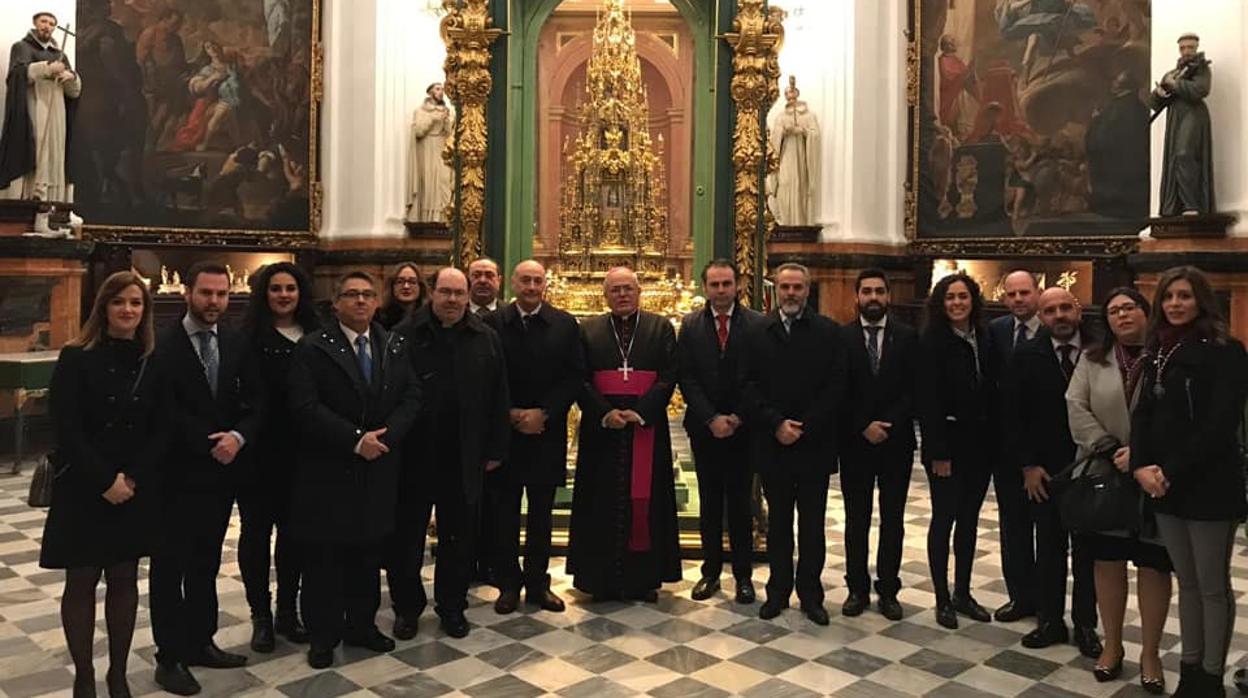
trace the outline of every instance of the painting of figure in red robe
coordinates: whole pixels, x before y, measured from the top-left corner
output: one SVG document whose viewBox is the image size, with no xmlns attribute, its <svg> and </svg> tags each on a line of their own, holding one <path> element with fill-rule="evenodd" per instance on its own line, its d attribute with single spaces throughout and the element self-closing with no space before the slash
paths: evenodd
<svg viewBox="0 0 1248 698">
<path fill-rule="evenodd" d="M 911 138 L 912 233 L 921 237 L 989 237 L 1135 234 L 1147 224 L 1149 196 L 1149 130 L 1150 0 L 910 0 L 911 21 L 917 25 L 919 92 Z"/>
<path fill-rule="evenodd" d="M 76 56 L 84 87 L 74 118 L 75 202 L 90 231 L 111 229 L 177 231 L 313 232 L 309 192 L 315 187 L 316 108 L 311 91 L 316 0 L 78 0 Z"/>
</svg>

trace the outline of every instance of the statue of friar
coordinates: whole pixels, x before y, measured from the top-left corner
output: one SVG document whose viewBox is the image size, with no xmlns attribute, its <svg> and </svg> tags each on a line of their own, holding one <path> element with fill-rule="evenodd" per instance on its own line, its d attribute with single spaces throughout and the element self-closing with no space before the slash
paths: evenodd
<svg viewBox="0 0 1248 698">
<path fill-rule="evenodd" d="M 446 220 L 445 210 L 451 199 L 453 172 L 442 159 L 442 152 L 448 139 L 453 136 L 454 118 L 445 95 L 442 83 L 433 83 L 426 90 L 427 97 L 415 112 L 411 129 L 412 136 L 408 172 L 410 189 L 407 220 L 413 222 L 442 222 Z"/>
<path fill-rule="evenodd" d="M 800 100 L 795 76 L 791 76 L 784 93 L 785 103 L 784 108 L 776 113 L 768 127 L 770 142 L 779 159 L 778 171 L 769 179 L 769 206 L 778 224 L 784 226 L 815 226 L 816 206 L 819 197 L 820 165 L 819 126 L 816 118 L 805 101 Z"/>
<path fill-rule="evenodd" d="M 1210 62 L 1199 49 L 1199 36 L 1189 33 L 1181 36 L 1178 42 L 1180 56 L 1176 68 L 1166 73 L 1151 94 L 1150 101 L 1156 115 L 1168 110 L 1161 187 L 1160 216 L 1167 216 L 1208 214 L 1214 212 L 1212 131 L 1209 111 L 1204 101 L 1211 91 L 1211 78 Z"/>
<path fill-rule="evenodd" d="M 72 186 L 66 170 L 69 129 L 69 102 L 77 99 L 81 91 L 81 79 L 72 69 L 68 58 L 53 38 L 58 19 L 50 12 L 39 12 L 33 16 L 33 27 L 28 34 L 12 46 L 6 82 L 7 92 L 3 130 L 0 134 L 0 198 L 67 202 L 72 200 Z"/>
</svg>

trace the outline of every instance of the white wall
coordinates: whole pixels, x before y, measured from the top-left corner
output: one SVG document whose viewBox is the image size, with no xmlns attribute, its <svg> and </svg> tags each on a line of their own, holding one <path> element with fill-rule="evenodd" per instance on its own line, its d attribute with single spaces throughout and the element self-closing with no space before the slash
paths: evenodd
<svg viewBox="0 0 1248 698">
<path fill-rule="evenodd" d="M 1244 39 L 1248 24 L 1248 3 L 1243 0 L 1152 0 L 1152 63 L 1153 83 L 1176 65 L 1178 36 L 1186 32 L 1196 32 L 1201 38 L 1201 48 L 1212 62 L 1213 84 L 1207 104 L 1211 113 L 1213 132 L 1215 202 L 1219 211 L 1236 215 L 1240 218 L 1232 233 L 1238 236 L 1248 236 L 1248 141 L 1245 137 L 1245 119 L 1248 115 L 1248 91 L 1244 88 L 1248 75 L 1248 46 Z M 1153 124 L 1151 162 L 1152 181 L 1151 210 L 1155 216 L 1160 206 L 1160 183 L 1164 149 L 1165 115 Z"/>
<path fill-rule="evenodd" d="M 62 25 L 69 25 L 70 30 L 74 30 L 76 0 L 0 0 L 0 76 L 7 75 L 9 60 L 9 47 L 15 42 L 23 38 L 32 26 L 32 16 L 37 12 L 46 11 L 55 14 Z M 0 125 L 2 125 L 6 96 L 6 90 L 3 79 L 0 79 Z M 70 37 L 67 48 L 72 64 L 76 45 L 74 38 Z M 58 32 L 54 35 L 58 45 L 63 44 L 63 33 Z"/>
</svg>

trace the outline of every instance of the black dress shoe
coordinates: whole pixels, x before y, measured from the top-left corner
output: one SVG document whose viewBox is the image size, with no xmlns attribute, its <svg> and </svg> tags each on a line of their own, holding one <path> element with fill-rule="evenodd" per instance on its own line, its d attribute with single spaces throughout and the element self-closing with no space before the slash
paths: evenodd
<svg viewBox="0 0 1248 698">
<path fill-rule="evenodd" d="M 759 612 L 760 619 L 767 620 L 773 619 L 779 616 L 784 609 L 788 607 L 788 603 L 769 599 L 761 605 Z"/>
<path fill-rule="evenodd" d="M 158 663 L 154 675 L 155 683 L 167 692 L 177 695 L 188 696 L 198 694 L 202 689 L 185 664 L 180 663 L 172 664 Z"/>
<path fill-rule="evenodd" d="M 802 604 L 802 611 L 811 622 L 821 626 L 828 626 L 830 621 L 829 614 L 822 604 Z"/>
<path fill-rule="evenodd" d="M 318 670 L 327 668 L 333 664 L 333 648 L 318 647 L 314 645 L 307 651 L 307 662 L 310 667 Z"/>
<path fill-rule="evenodd" d="M 500 615 L 506 615 L 515 612 L 519 604 L 519 590 L 505 590 L 501 591 L 494 605 L 495 612 Z"/>
<path fill-rule="evenodd" d="M 993 616 L 995 621 L 1007 623 L 1014 622 L 1025 618 L 1034 616 L 1035 612 L 1034 608 L 1011 601 L 996 610 Z"/>
<path fill-rule="evenodd" d="M 1021 641 L 1022 646 L 1031 649 L 1042 649 L 1053 645 L 1067 642 L 1069 638 L 1069 630 L 1063 621 L 1054 621 L 1052 622 L 1041 622 L 1037 628 L 1024 636 Z"/>
<path fill-rule="evenodd" d="M 454 638 L 465 638 L 469 633 L 470 625 L 462 610 L 453 612 L 439 613 L 441 627 L 446 634 Z"/>
<path fill-rule="evenodd" d="M 253 630 L 250 642 L 250 647 L 253 651 L 266 654 L 275 651 L 274 621 L 271 615 L 253 615 L 251 621 L 253 626 Z"/>
<path fill-rule="evenodd" d="M 547 587 L 540 590 L 527 590 L 525 596 L 526 603 L 538 605 L 542 610 L 552 612 L 562 612 L 566 609 L 564 601 Z"/>
<path fill-rule="evenodd" d="M 938 624 L 948 629 L 955 630 L 958 628 L 957 612 L 951 603 L 946 603 L 937 605 L 936 616 Z"/>
<path fill-rule="evenodd" d="M 411 640 L 417 635 L 418 629 L 418 623 L 415 617 L 410 618 L 403 615 L 396 615 L 393 627 L 393 632 L 394 636 L 397 640 L 404 641 Z"/>
<path fill-rule="evenodd" d="M 898 621 L 902 620 L 904 613 L 901 605 L 895 596 L 881 596 L 878 601 L 878 608 L 880 613 L 887 619 L 891 621 Z"/>
<path fill-rule="evenodd" d="M 718 578 L 704 577 L 696 583 L 691 592 L 691 599 L 698 601 L 703 601 L 708 599 L 721 590 L 721 585 Z"/>
<path fill-rule="evenodd" d="M 745 605 L 753 604 L 756 599 L 756 593 L 751 579 L 738 579 L 736 583 L 735 603 Z"/>
<path fill-rule="evenodd" d="M 362 634 L 344 639 L 344 644 L 348 646 L 364 648 L 377 653 L 387 653 L 395 649 L 395 641 L 385 635 L 375 627 L 370 631 L 366 631 Z"/>
<path fill-rule="evenodd" d="M 968 595 L 964 598 L 953 597 L 952 604 L 957 613 L 967 617 L 978 622 L 991 622 L 992 618 L 990 613 L 972 597 Z"/>
<path fill-rule="evenodd" d="M 1099 658 L 1104 650 L 1103 645 L 1099 637 L 1095 628 L 1082 627 L 1076 625 L 1074 628 L 1074 642 L 1083 656 L 1094 659 Z"/>
<path fill-rule="evenodd" d="M 110 669 L 106 675 L 106 685 L 110 698 L 131 698 L 132 695 L 129 687 L 127 678 L 123 670 L 116 672 Z"/>
<path fill-rule="evenodd" d="M 870 601 L 869 595 L 850 592 L 843 604 L 841 610 L 843 616 L 852 617 L 856 617 L 862 614 L 869 605 Z"/>
<path fill-rule="evenodd" d="M 211 642 L 194 655 L 187 658 L 186 666 L 197 666 L 216 669 L 226 669 L 243 667 L 247 662 L 247 656 L 226 652 Z"/>
<path fill-rule="evenodd" d="M 274 624 L 274 629 L 277 634 L 282 636 L 292 643 L 299 644 L 305 644 L 309 642 L 310 637 L 306 629 L 300 620 L 297 614 L 292 613 L 279 613 L 276 617 Z"/>
</svg>

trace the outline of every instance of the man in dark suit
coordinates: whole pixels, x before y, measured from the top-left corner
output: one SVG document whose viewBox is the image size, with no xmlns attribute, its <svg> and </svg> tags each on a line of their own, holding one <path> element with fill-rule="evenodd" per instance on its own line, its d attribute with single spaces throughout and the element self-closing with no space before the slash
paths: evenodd
<svg viewBox="0 0 1248 698">
<path fill-rule="evenodd" d="M 364 272 L 350 272 L 336 283 L 333 308 L 336 319 L 327 328 L 303 338 L 295 349 L 289 376 L 292 417 L 302 436 L 292 504 L 292 530 L 304 546 L 302 610 L 312 642 L 306 659 L 313 668 L 325 668 L 333 662 L 333 651 L 340 641 L 377 652 L 389 652 L 395 644 L 376 627 L 375 618 L 380 601 L 379 571 L 385 538 L 394 529 L 396 496 L 401 456 L 397 448 L 420 412 L 420 389 L 410 370 L 405 339 L 372 321 L 378 305 L 377 282 Z"/>
<path fill-rule="evenodd" d="M 156 360 L 162 371 L 165 409 L 172 427 L 171 448 L 162 470 L 163 536 L 152 557 L 150 576 L 151 618 L 157 649 L 156 683 L 173 694 L 192 695 L 201 688 L 187 667 L 231 668 L 243 666 L 247 657 L 222 651 L 212 640 L 217 628 L 218 606 L 216 580 L 240 471 L 251 466 L 246 457 L 263 421 L 265 395 L 258 369 L 242 335 L 217 323 L 228 305 L 230 281 L 225 266 L 200 261 L 187 272 L 186 314 L 181 321 L 166 328 L 158 338 Z"/>
<path fill-rule="evenodd" d="M 848 595 L 842 607 L 843 616 L 858 616 L 869 606 L 871 581 L 868 567 L 870 528 L 876 487 L 878 482 L 880 517 L 879 545 L 876 558 L 876 590 L 879 610 L 886 618 L 896 621 L 902 619 L 902 607 L 896 598 L 901 586 L 899 575 L 904 534 L 904 514 L 916 447 L 914 420 L 918 336 L 914 329 L 888 316 L 890 294 L 887 276 L 879 269 L 862 270 L 856 281 L 858 319 L 841 328 L 848 355 L 847 388 L 841 425 L 840 475 L 846 514 L 845 540 Z"/>
<path fill-rule="evenodd" d="M 510 450 L 503 467 L 488 476 L 487 491 L 495 524 L 493 539 L 497 554 L 493 566 L 500 593 L 495 603 L 495 612 L 508 615 L 517 609 L 522 582 L 527 602 L 553 612 L 564 611 L 564 602 L 551 591 L 547 570 L 551 551 L 552 516 L 556 489 L 567 481 L 567 415 L 585 380 L 586 369 L 575 317 L 545 302 L 546 271 L 538 261 L 528 260 L 516 264 L 511 281 L 516 300 L 485 319 L 500 335 L 507 364 L 510 398 Z M 518 561 L 522 495 L 527 496 L 525 559 L 523 573 Z"/>
<path fill-rule="evenodd" d="M 769 510 L 767 599 L 760 609 L 760 619 L 776 618 L 788 604 L 795 587 L 805 616 L 818 625 L 829 624 L 820 577 L 826 558 L 825 519 L 829 475 L 836 471 L 837 418 L 845 388 L 846 356 L 837 324 L 807 307 L 811 276 L 804 266 L 790 263 L 779 266 L 774 274 L 779 306 L 750 333 L 747 355 L 746 387 L 747 421 L 754 425 L 754 461 L 758 466 Z M 795 505 L 798 513 L 798 564 L 795 576 L 793 561 L 793 522 Z"/>
<path fill-rule="evenodd" d="M 754 470 L 749 451 L 750 430 L 743 420 L 742 390 L 744 381 L 744 354 L 749 330 L 763 319 L 761 314 L 737 302 L 737 270 L 730 260 L 718 259 L 710 262 L 702 272 L 703 288 L 707 301 L 704 309 L 684 316 L 677 345 L 681 373 L 679 385 L 686 404 L 684 426 L 691 442 L 696 469 L 700 507 L 699 525 L 703 557 L 700 580 L 690 593 L 694 600 L 707 600 L 719 590 L 723 561 L 723 525 L 726 500 L 733 573 L 736 583 L 736 602 L 748 605 L 756 599 L 752 579 L 752 516 L 750 498 Z"/>
<path fill-rule="evenodd" d="M 469 624 L 464 614 L 481 516 L 485 477 L 502 466 L 509 444 L 509 399 L 504 351 L 498 335 L 477 316 L 467 312 L 469 296 L 467 277 L 458 269 L 444 268 L 435 275 L 430 302 L 394 329 L 408 339 L 413 369 L 420 379 L 425 397 L 425 411 L 405 443 L 404 467 L 398 490 L 400 518 L 396 538 L 402 561 L 391 583 L 395 602 L 395 634 L 402 639 L 413 636 L 427 600 L 420 574 L 429 520 L 436 505 L 438 543 L 434 585 L 436 609 L 444 632 L 459 639 L 469 634 Z"/>
<path fill-rule="evenodd" d="M 468 313 L 486 321 L 500 309 L 499 296 L 501 285 L 501 268 L 493 258 L 479 257 L 468 264 L 465 271 L 469 285 Z M 473 555 L 473 578 L 477 581 L 499 585 L 493 567 L 494 561 L 501 553 L 500 544 L 494 539 L 498 524 L 492 506 L 481 506 L 480 511 L 481 519 L 478 526 Z M 487 491 L 495 478 L 492 472 L 486 476 Z"/>
<path fill-rule="evenodd" d="M 1091 556 L 1081 544 L 1080 538 L 1063 528 L 1055 501 L 1051 500 L 1048 482 L 1052 475 L 1065 468 L 1075 457 L 1076 448 L 1069 427 L 1065 393 L 1081 353 L 1081 312 L 1077 300 L 1066 290 L 1055 286 L 1040 294 L 1039 313 L 1045 329 L 1017 349 L 1007 382 L 1007 430 L 1016 465 L 1021 468 L 1031 516 L 1036 532 L 1036 573 L 1038 627 L 1021 640 L 1026 648 L 1041 648 L 1068 641 L 1069 633 L 1064 619 L 1068 564 L 1067 555 L 1073 541 L 1074 579 L 1071 616 L 1075 626 L 1074 639 L 1082 654 L 1097 659 L 1103 650 L 1096 632 L 1097 618 Z"/>
<path fill-rule="evenodd" d="M 1029 515 L 1020 471 L 1012 454 L 1007 452 L 999 455 L 994 461 L 993 480 L 998 508 L 1002 570 L 1010 601 L 995 611 L 994 618 L 999 622 L 1012 622 L 1034 615 L 1036 611 L 1035 567 L 1035 531 Z M 1015 349 L 1036 336 L 1042 326 L 1037 311 L 1040 292 L 1035 275 L 1024 268 L 1008 272 L 1003 281 L 1004 299 L 1010 314 L 993 320 L 988 327 L 993 346 L 997 349 L 1003 376 L 1008 374 Z"/>
</svg>

